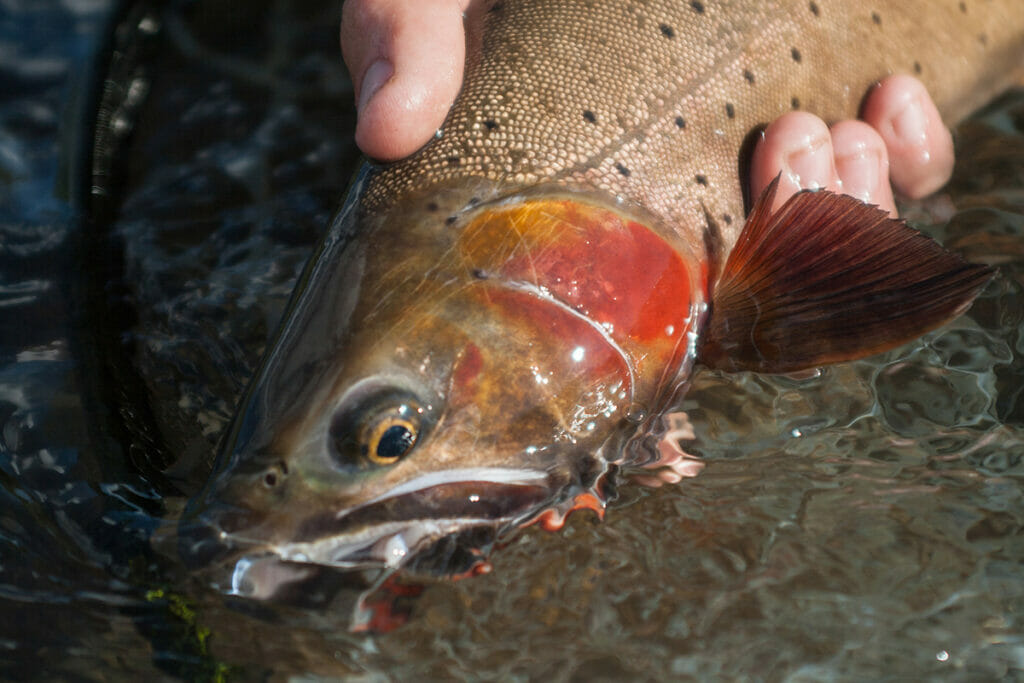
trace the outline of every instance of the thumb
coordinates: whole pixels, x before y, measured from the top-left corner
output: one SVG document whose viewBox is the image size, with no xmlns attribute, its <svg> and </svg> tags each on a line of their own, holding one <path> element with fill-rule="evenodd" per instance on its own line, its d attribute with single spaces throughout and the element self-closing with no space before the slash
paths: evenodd
<svg viewBox="0 0 1024 683">
<path fill-rule="evenodd" d="M 426 144 L 441 125 L 461 86 L 465 55 L 465 34 L 462 15 L 470 0 L 348 0 L 343 6 L 341 29 L 342 53 L 354 81 L 358 113 L 356 143 L 370 157 L 388 161 L 407 156 Z"/>
</svg>

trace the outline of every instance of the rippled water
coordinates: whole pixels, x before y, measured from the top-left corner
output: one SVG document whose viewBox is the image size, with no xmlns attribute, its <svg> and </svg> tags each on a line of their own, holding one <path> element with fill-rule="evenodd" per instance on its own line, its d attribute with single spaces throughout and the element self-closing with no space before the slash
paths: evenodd
<svg viewBox="0 0 1024 683">
<path fill-rule="evenodd" d="M 173 560 L 151 550 L 148 538 L 204 477 L 214 445 L 290 293 L 291 284 L 355 166 L 350 86 L 337 58 L 335 3 L 292 1 L 184 3 L 158 13 L 144 5 L 122 14 L 102 0 L 9 2 L 0 24 L 0 228 L 0 677 L 122 680 L 151 677 L 267 679 L 325 676 L 596 680 L 727 677 L 800 680 L 900 677 L 970 680 L 1024 676 L 1024 484 L 1024 337 L 1024 94 L 1015 94 L 958 131 L 958 173 L 948 191 L 905 212 L 972 259 L 999 265 L 1000 274 L 966 316 L 904 348 L 803 379 L 700 373 L 684 404 L 698 435 L 686 448 L 708 461 L 701 477 L 655 490 L 625 484 L 603 523 L 579 512 L 560 534 L 525 531 L 493 556 L 494 572 L 471 580 L 433 584 L 412 602 L 410 622 L 385 636 L 349 635 L 352 604 L 341 597 L 326 608 L 272 607 L 226 599 L 187 578 Z M 90 94 L 105 91 L 99 156 L 83 171 Z M 113 79 L 103 90 L 84 67 L 113 14 L 121 29 L 99 70 Z M 88 201 L 89 184 L 103 191 Z"/>
</svg>

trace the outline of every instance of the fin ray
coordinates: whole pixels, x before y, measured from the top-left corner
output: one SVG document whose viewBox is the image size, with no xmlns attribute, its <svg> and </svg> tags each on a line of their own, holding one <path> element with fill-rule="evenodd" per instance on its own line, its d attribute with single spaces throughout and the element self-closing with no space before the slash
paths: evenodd
<svg viewBox="0 0 1024 683">
<path fill-rule="evenodd" d="M 886 212 L 856 199 L 824 190 L 797 192 L 774 215 L 769 211 L 779 182 L 777 177 L 758 199 L 712 293 L 711 315 L 699 359 L 710 367 L 733 371 L 742 370 L 783 373 L 864 357 L 899 346 L 964 312 L 993 274 L 992 268 L 967 262 Z"/>
</svg>

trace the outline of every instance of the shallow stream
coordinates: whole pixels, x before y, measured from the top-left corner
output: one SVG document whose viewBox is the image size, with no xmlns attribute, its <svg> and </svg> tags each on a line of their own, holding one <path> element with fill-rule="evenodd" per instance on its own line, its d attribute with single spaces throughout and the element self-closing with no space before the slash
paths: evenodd
<svg viewBox="0 0 1024 683">
<path fill-rule="evenodd" d="M 411 605 L 410 622 L 385 635 L 350 635 L 347 607 L 274 607 L 228 599 L 189 580 L 173 561 L 152 550 L 148 539 L 197 486 L 317 235 L 326 225 L 356 164 L 351 89 L 337 50 L 337 3 L 289 0 L 187 2 L 121 11 L 105 0 L 10 0 L 0 21 L 0 330 L 0 678 L 65 680 L 214 679 L 265 680 L 386 679 L 618 680 L 635 679 L 856 680 L 894 678 L 969 680 L 1024 677 L 1024 93 L 1012 94 L 957 130 L 959 163 L 953 184 L 938 196 L 903 208 L 907 216 L 948 245 L 1001 271 L 966 316 L 898 350 L 801 379 L 701 372 L 684 404 L 698 435 L 686 448 L 708 462 L 700 477 L 657 489 L 625 484 L 603 523 L 580 512 L 557 535 L 529 529 L 492 556 L 493 572 L 471 580 L 432 584 Z M 89 115 L 103 101 L 99 139 L 90 138 Z"/>
</svg>

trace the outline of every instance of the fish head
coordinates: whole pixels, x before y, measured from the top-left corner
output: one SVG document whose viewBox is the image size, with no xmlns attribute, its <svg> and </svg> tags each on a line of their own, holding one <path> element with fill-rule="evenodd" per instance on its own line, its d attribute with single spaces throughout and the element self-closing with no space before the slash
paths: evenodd
<svg viewBox="0 0 1024 683">
<path fill-rule="evenodd" d="M 231 567 L 231 591 L 264 597 L 316 565 L 346 569 L 410 567 L 433 574 L 460 575 L 482 562 L 484 549 L 509 530 L 580 506 L 603 509 L 607 476 L 623 442 L 649 414 L 648 402 L 666 382 L 668 365 L 680 369 L 692 359 L 692 341 L 684 329 L 696 315 L 690 269 L 636 224 L 609 210 L 570 198 L 516 198 L 482 204 L 466 199 L 461 212 L 427 210 L 421 203 L 368 217 L 356 215 L 360 231 L 351 239 L 329 237 L 303 277 L 279 337 L 248 393 L 205 490 L 191 503 L 181 526 L 181 552 L 193 564 L 217 563 Z M 582 251 L 593 249 L 634 259 L 643 300 L 615 288 Z M 679 297 L 675 304 L 652 298 L 648 278 L 667 283 Z"/>
</svg>

